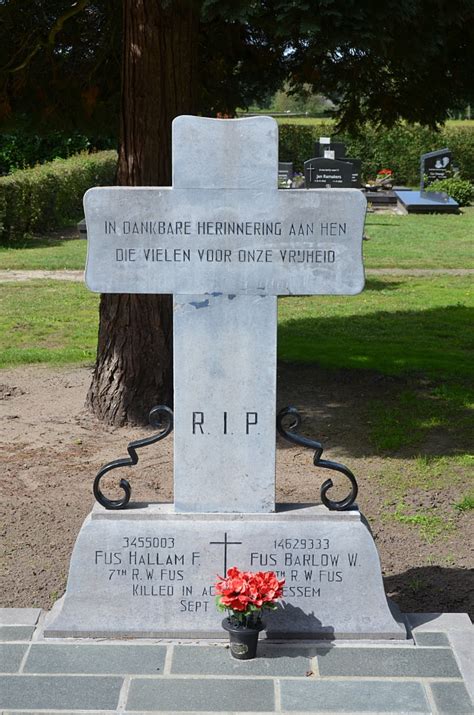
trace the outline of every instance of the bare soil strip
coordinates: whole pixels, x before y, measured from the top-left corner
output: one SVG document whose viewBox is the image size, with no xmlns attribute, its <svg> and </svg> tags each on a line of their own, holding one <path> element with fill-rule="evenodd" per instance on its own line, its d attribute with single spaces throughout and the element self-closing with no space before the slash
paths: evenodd
<svg viewBox="0 0 474 715">
<path fill-rule="evenodd" d="M 20 282 L 40 279 L 59 280 L 79 282 L 84 281 L 84 271 L 74 270 L 39 270 L 0 270 L 0 282 Z M 366 269 L 366 275 L 388 275 L 411 276 L 427 276 L 446 275 L 459 276 L 474 275 L 474 269 L 415 269 L 385 268 L 383 269 Z"/>
</svg>

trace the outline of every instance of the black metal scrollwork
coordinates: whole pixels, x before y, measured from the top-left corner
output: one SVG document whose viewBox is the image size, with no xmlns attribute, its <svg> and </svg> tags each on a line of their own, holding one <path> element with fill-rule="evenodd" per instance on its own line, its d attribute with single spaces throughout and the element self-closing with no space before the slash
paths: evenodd
<svg viewBox="0 0 474 715">
<path fill-rule="evenodd" d="M 126 479 L 122 478 L 119 485 L 124 492 L 124 496 L 120 499 L 112 500 L 104 496 L 100 489 L 100 481 L 103 476 L 110 471 L 116 468 L 136 465 L 139 459 L 136 450 L 145 446 L 153 444 L 163 439 L 171 433 L 173 429 L 173 413 L 171 409 L 163 405 L 154 407 L 150 412 L 149 417 L 149 423 L 160 430 L 158 433 L 147 438 L 130 442 L 127 447 L 129 457 L 115 460 L 105 465 L 98 473 L 95 478 L 93 488 L 94 495 L 97 501 L 107 509 L 123 509 L 128 505 L 131 495 L 131 487 L 129 483 Z"/>
<path fill-rule="evenodd" d="M 339 501 L 332 500 L 328 498 L 327 493 L 333 486 L 333 482 L 329 477 L 322 485 L 320 491 L 321 500 L 328 509 L 341 511 L 349 509 L 354 503 L 358 493 L 358 487 L 357 482 L 353 474 L 346 466 L 339 463 L 321 459 L 323 448 L 321 444 L 316 441 L 298 434 L 296 430 L 301 426 L 301 416 L 295 407 L 285 407 L 277 414 L 277 429 L 280 435 L 288 441 L 310 449 L 314 449 L 313 465 L 315 466 L 339 472 L 345 475 L 349 480 L 351 484 L 351 490 L 348 496 Z M 289 416 L 294 420 L 285 428 L 282 422 Z"/>
</svg>

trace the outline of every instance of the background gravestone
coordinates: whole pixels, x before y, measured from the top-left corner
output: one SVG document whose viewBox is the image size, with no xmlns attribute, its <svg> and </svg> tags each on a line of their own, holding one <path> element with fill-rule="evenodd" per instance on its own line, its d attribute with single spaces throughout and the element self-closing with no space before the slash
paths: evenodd
<svg viewBox="0 0 474 715">
<path fill-rule="evenodd" d="M 320 157 L 324 158 L 326 151 L 330 151 L 334 152 L 334 159 L 342 159 L 345 155 L 346 151 L 346 147 L 344 143 L 340 142 L 333 141 L 328 137 L 320 137 L 319 142 L 315 142 L 315 157 Z"/>
<path fill-rule="evenodd" d="M 451 175 L 452 167 L 452 152 L 447 148 L 427 153 L 421 155 L 420 162 L 420 190 L 437 180 L 441 180 L 447 178 Z"/>
<path fill-rule="evenodd" d="M 308 160 L 304 164 L 305 184 L 307 188 L 350 188 L 353 184 L 353 171 L 352 164 L 345 161 L 334 160 L 327 158 L 317 158 L 319 157 Z"/>
<path fill-rule="evenodd" d="M 45 636 L 224 637 L 214 605 L 213 584 L 217 575 L 233 564 L 245 569 L 275 571 L 287 580 L 282 607 L 267 617 L 269 637 L 405 637 L 405 627 L 393 618 L 384 595 L 378 557 L 372 537 L 357 509 L 331 512 L 324 506 L 274 504 L 276 294 L 355 294 L 364 286 L 361 246 L 366 204 L 362 193 L 352 189 L 333 191 L 277 191 L 277 125 L 269 118 L 226 120 L 180 117 L 173 123 L 173 188 L 110 187 L 90 190 L 84 199 L 89 238 L 86 280 L 92 290 L 114 292 L 174 292 L 175 320 L 175 504 L 133 504 L 133 508 L 112 511 L 96 505 L 83 524 L 73 552 L 66 594 L 55 606 L 45 627 Z M 208 172 L 200 171 L 205 157 Z"/>
<path fill-rule="evenodd" d="M 278 162 L 278 177 L 279 181 L 287 182 L 291 182 L 293 178 L 293 162 Z"/>
</svg>

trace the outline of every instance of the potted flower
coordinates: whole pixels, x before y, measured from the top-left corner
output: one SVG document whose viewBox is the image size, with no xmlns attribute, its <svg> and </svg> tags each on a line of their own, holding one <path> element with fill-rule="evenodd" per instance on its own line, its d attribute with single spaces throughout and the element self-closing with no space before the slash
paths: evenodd
<svg viewBox="0 0 474 715">
<path fill-rule="evenodd" d="M 392 170 L 388 168 L 384 168 L 377 171 L 375 180 L 371 179 L 363 186 L 367 190 L 377 190 L 381 188 L 389 188 L 393 183 L 394 178 Z"/>
<path fill-rule="evenodd" d="M 265 626 L 261 620 L 262 610 L 274 610 L 277 606 L 276 601 L 282 596 L 285 579 L 279 580 L 274 572 L 250 572 L 240 571 L 236 566 L 228 569 L 226 577 L 219 577 L 215 585 L 216 593 L 216 605 L 219 611 L 227 611 L 228 615 L 222 622 L 222 626 L 229 634 L 231 655 L 238 659 L 250 659 L 255 657 L 259 633 Z"/>
<path fill-rule="evenodd" d="M 384 187 L 390 187 L 393 183 L 393 170 L 386 168 L 381 169 L 377 172 L 376 181 L 376 185 Z"/>
</svg>

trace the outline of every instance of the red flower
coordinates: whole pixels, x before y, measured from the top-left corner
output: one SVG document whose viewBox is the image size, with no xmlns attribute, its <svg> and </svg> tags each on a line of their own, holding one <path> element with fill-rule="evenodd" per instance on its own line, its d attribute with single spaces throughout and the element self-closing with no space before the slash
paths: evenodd
<svg viewBox="0 0 474 715">
<path fill-rule="evenodd" d="M 222 579 L 216 583 L 216 591 L 220 598 L 220 603 L 228 608 L 239 611 L 245 611 L 250 601 L 248 578 L 246 572 L 240 572 L 237 568 L 233 567 L 228 570 L 226 579 Z"/>
<path fill-rule="evenodd" d="M 284 580 L 278 580 L 274 572 L 256 572 L 250 581 L 250 591 L 255 604 L 259 607 L 266 603 L 272 603 L 282 596 L 282 588 L 284 584 Z"/>
<path fill-rule="evenodd" d="M 381 175 L 386 176 L 384 175 L 388 176 L 392 174 L 393 173 L 391 169 L 382 169 L 377 172 L 378 177 L 379 176 Z"/>
<path fill-rule="evenodd" d="M 258 572 L 254 573 L 241 571 L 235 567 L 228 569 L 226 578 L 220 577 L 216 584 L 217 601 L 220 607 L 239 612 L 254 612 L 266 607 L 272 607 L 277 599 L 281 597 L 283 592 L 284 579 L 278 580 L 274 572 Z"/>
</svg>

